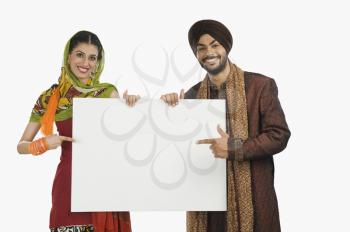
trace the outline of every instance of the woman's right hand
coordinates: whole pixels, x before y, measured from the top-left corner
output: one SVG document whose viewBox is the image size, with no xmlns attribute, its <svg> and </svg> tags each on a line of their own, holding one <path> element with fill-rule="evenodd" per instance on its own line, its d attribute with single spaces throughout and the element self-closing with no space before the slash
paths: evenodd
<svg viewBox="0 0 350 232">
<path fill-rule="evenodd" d="M 47 136 L 46 135 L 45 139 L 48 145 L 48 149 L 50 150 L 52 149 L 56 149 L 59 145 L 60 147 L 63 141 L 68 141 L 73 142 L 73 139 L 70 137 L 62 136 L 55 134 Z"/>
</svg>

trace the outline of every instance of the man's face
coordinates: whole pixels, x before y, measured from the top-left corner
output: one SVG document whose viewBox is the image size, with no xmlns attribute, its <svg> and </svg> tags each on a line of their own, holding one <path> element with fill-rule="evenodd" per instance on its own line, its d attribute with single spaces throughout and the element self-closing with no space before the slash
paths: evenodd
<svg viewBox="0 0 350 232">
<path fill-rule="evenodd" d="M 197 49 L 196 56 L 201 66 L 210 74 L 215 75 L 219 73 L 224 70 L 226 64 L 228 59 L 226 51 L 224 47 L 217 41 L 211 36 L 209 34 L 205 34 L 200 37 L 200 38 L 197 44 Z"/>
</svg>

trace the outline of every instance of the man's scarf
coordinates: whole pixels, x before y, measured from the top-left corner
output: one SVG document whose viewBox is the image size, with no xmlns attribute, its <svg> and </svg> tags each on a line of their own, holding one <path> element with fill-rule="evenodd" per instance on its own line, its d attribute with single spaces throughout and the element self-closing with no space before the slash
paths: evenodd
<svg viewBox="0 0 350 232">
<path fill-rule="evenodd" d="M 251 179 L 250 160 L 246 161 L 227 161 L 227 183 L 228 193 L 227 200 L 226 224 L 227 231 L 252 232 L 254 219 L 251 184 Z M 229 131 L 230 137 L 245 140 L 248 138 L 248 122 L 246 98 L 245 93 L 244 72 L 235 65 L 230 63 L 230 72 L 226 81 L 226 99 L 227 103 Z M 187 232 L 206 232 L 207 230 L 208 212 L 187 212 Z M 197 95 L 197 99 L 210 99 L 209 77 L 207 75 L 201 84 Z"/>
</svg>

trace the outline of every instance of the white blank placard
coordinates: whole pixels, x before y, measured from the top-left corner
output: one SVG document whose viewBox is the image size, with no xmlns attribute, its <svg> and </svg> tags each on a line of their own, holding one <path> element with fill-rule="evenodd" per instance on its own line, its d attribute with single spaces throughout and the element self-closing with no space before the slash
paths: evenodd
<svg viewBox="0 0 350 232">
<path fill-rule="evenodd" d="M 217 130 L 218 123 L 225 131 L 225 100 L 181 100 L 177 106 L 171 107 L 160 100 L 141 100 L 133 107 L 129 107 L 121 99 L 75 98 L 73 112 L 73 136 L 74 140 L 72 154 L 72 203 L 71 208 L 73 212 L 102 211 L 166 210 L 197 211 L 226 211 L 226 159 L 215 159 L 208 146 L 196 144 L 197 139 L 219 137 Z"/>
</svg>

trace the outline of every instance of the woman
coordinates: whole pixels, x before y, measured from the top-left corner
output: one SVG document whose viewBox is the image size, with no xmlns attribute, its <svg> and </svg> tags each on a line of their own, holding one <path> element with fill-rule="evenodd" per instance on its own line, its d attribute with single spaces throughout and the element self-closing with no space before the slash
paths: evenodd
<svg viewBox="0 0 350 232">
<path fill-rule="evenodd" d="M 63 232 L 74 231 L 85 232 L 92 231 L 103 232 L 107 231 L 116 232 L 131 232 L 130 217 L 128 212 L 92 213 L 70 212 L 71 180 L 72 143 L 72 102 L 74 97 L 118 98 L 119 96 L 116 87 L 107 83 L 99 83 L 99 79 L 104 66 L 104 53 L 103 48 L 97 36 L 91 32 L 85 31 L 80 31 L 73 36 L 68 42 L 65 47 L 62 71 L 58 83 L 53 85 L 41 94 L 34 107 L 28 124 L 18 144 L 17 149 L 20 154 L 26 154 L 41 155 L 47 150 L 56 148 L 62 146 L 61 160 L 57 169 L 52 191 L 52 207 L 50 215 L 50 228 L 52 232 Z M 129 106 L 133 106 L 140 96 L 128 95 L 126 91 L 123 96 Z M 32 141 L 40 128 L 45 136 L 37 140 Z M 53 133 L 53 122 L 55 121 L 59 135 Z"/>
</svg>

